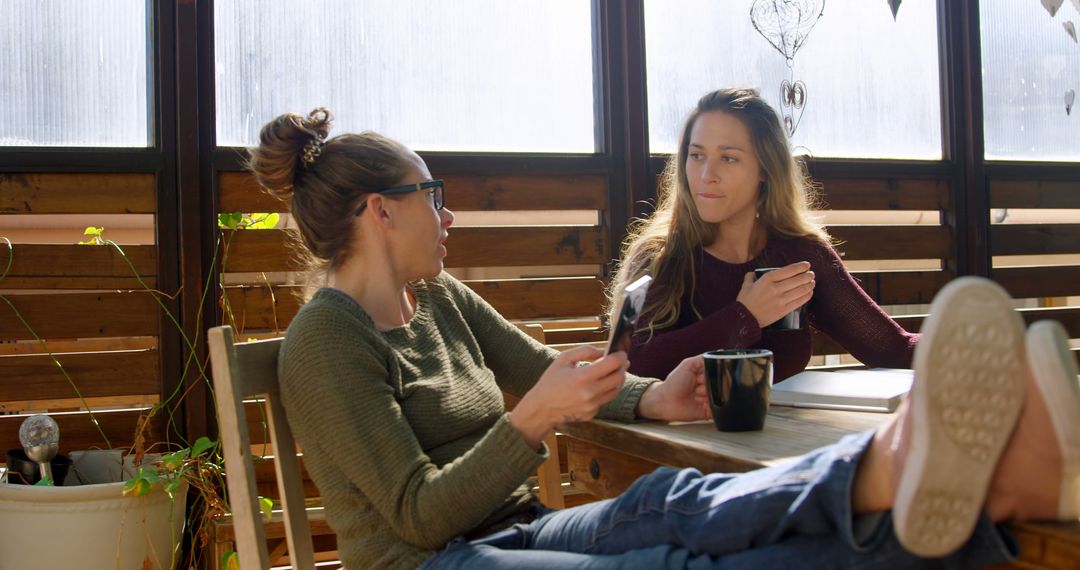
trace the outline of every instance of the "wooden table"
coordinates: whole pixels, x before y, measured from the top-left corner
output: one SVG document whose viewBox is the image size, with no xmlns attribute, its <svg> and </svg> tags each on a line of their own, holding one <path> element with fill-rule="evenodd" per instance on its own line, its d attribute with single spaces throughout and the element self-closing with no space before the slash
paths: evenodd
<svg viewBox="0 0 1080 570">
<path fill-rule="evenodd" d="M 694 467 L 704 472 L 743 472 L 778 463 L 835 442 L 845 435 L 875 428 L 892 417 L 886 414 L 773 407 L 769 413 L 764 430 L 757 432 L 731 433 L 718 432 L 710 421 L 679 423 L 651 422 L 628 424 L 599 420 L 560 427 L 566 442 L 567 466 L 572 484 L 579 489 L 602 498 L 618 495 L 636 479 L 662 465 L 678 467 Z M 1020 523 L 1011 527 L 1021 547 L 1021 561 L 1009 568 L 1080 569 L 1080 523 L 1040 524 Z"/>
</svg>

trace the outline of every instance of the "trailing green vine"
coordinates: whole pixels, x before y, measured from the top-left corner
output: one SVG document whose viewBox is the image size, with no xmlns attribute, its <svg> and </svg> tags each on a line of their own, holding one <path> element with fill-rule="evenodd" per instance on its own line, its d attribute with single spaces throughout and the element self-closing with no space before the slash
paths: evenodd
<svg viewBox="0 0 1080 570">
<path fill-rule="evenodd" d="M 172 295 L 151 287 L 143 278 L 120 245 L 104 236 L 105 227 L 89 226 L 84 231 L 84 236 L 90 236 L 79 245 L 112 247 L 128 266 L 139 285 L 149 293 L 179 333 L 188 353 L 181 372 L 181 380 L 170 394 L 141 414 L 136 428 L 135 441 L 128 454 L 133 454 L 137 472 L 125 483 L 123 494 L 137 496 L 147 495 L 159 484 L 173 503 L 184 482 L 188 482 L 202 500 L 202 512 L 192 511 L 192 518 L 201 520 L 191 528 L 198 545 L 192 549 L 189 567 L 198 567 L 197 555 L 210 540 L 203 521 L 228 512 L 228 508 L 219 491 L 225 488 L 223 463 L 217 442 L 201 436 L 190 446 L 176 424 L 174 408 L 169 404 L 182 400 L 199 382 L 193 382 L 181 392 L 193 364 L 197 370 L 198 378 L 210 388 L 211 397 L 216 398 L 206 368 L 206 363 L 199 359 L 195 344 L 162 299 L 175 299 L 183 289 Z M 168 411 L 168 427 L 187 447 L 162 455 L 154 466 L 143 466 L 145 454 L 158 444 L 145 445 L 151 419 L 163 409 Z M 70 384 L 107 447 L 111 449 L 112 445 L 85 397 L 60 361 L 8 297 L 0 293 L 0 299 L 8 305 L 23 325 L 42 347 Z M 218 216 L 219 228 L 232 230 L 245 229 L 271 229 L 279 222 L 279 214 L 223 213 Z M 211 269 L 204 285 L 196 314 L 195 331 L 202 331 L 203 311 L 214 273 Z M 10 239 L 0 236 L 7 247 L 9 255 L 5 269 L 0 275 L 0 283 L 9 275 L 13 266 L 15 251 Z M 224 287 L 221 296 L 223 312 L 228 320 L 238 332 Z M 237 553 L 230 551 L 224 554 L 222 561 L 224 568 L 238 568 Z M 259 508 L 268 520 L 274 506 L 272 500 L 259 496 Z M 222 252 L 222 267 L 226 261 L 233 234 L 229 234 Z M 219 240 L 209 266 L 216 268 Z M 177 567 L 177 551 L 174 547 L 171 567 Z M 261 277 L 270 285 L 265 273 L 260 273 Z M 271 286 L 271 299 L 276 303 Z M 277 324 L 276 307 L 273 321 Z M 177 537 L 173 536 L 173 545 L 177 544 Z"/>
</svg>

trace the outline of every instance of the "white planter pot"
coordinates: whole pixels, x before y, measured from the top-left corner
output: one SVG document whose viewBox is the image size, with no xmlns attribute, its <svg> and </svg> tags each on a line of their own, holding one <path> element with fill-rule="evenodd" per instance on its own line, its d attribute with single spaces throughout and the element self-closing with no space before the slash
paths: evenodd
<svg viewBox="0 0 1080 570">
<path fill-rule="evenodd" d="M 118 570 L 141 569 L 145 559 L 149 559 L 154 569 L 170 569 L 173 552 L 181 544 L 185 514 L 186 484 L 178 493 L 174 504 L 159 487 L 144 497 L 122 496 L 123 482 L 68 487 L 42 487 L 0 484 L 0 569 L 26 570 L 70 568 L 84 570 Z"/>
</svg>

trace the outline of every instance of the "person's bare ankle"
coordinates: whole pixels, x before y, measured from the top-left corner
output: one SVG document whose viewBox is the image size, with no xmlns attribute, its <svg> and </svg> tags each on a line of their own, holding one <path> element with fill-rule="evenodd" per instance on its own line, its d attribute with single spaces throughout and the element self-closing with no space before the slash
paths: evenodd
<svg viewBox="0 0 1080 570">
<path fill-rule="evenodd" d="M 893 418 L 876 432 L 867 451 L 863 457 L 856 475 L 852 498 L 852 510 L 857 514 L 885 511 L 891 509 L 898 481 L 898 474 L 907 450 L 907 443 L 910 432 L 907 410 L 908 406 L 906 398 Z"/>
<path fill-rule="evenodd" d="M 1016 426 L 996 468 L 986 502 L 986 511 L 991 520 L 998 522 L 1008 520 L 1055 520 L 1058 516 L 1058 504 L 1062 481 L 1062 459 L 1058 442 L 1044 401 L 1034 384 L 1031 374 L 1027 372 L 1025 380 L 1027 388 L 1024 403 Z"/>
</svg>

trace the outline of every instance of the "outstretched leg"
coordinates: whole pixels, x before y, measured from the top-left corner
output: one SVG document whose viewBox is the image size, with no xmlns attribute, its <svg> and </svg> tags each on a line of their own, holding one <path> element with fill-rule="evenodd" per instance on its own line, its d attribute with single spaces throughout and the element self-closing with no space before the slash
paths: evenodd
<svg viewBox="0 0 1080 570">
<path fill-rule="evenodd" d="M 1024 401 L 1026 366 L 1023 322 L 1013 309 L 1010 297 L 997 285 L 980 278 L 960 278 L 949 283 L 933 300 L 914 359 L 916 378 L 909 400 L 909 411 L 892 435 L 899 477 L 894 500 L 893 515 L 898 539 L 908 550 L 921 556 L 938 557 L 956 550 L 968 539 L 981 513 L 998 460 L 1006 447 Z"/>
<path fill-rule="evenodd" d="M 1063 328 L 1057 322 L 1041 321 L 1032 325 L 1027 335 L 1027 343 L 1030 373 L 1026 379 L 1028 395 L 1010 445 L 999 464 L 987 503 L 987 511 L 993 520 L 1076 519 L 1080 514 L 1080 386 L 1077 381 L 1077 368 Z"/>
</svg>

